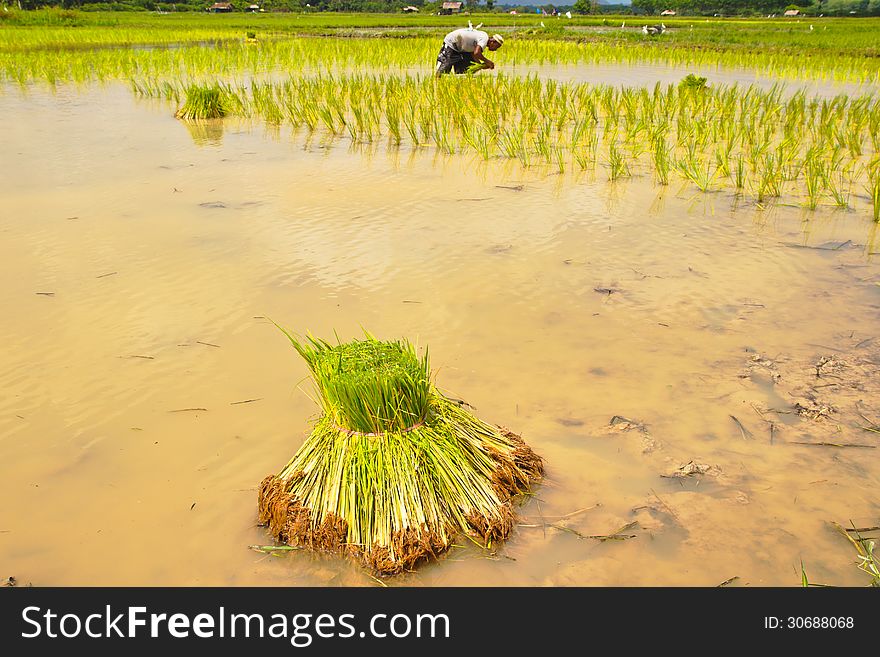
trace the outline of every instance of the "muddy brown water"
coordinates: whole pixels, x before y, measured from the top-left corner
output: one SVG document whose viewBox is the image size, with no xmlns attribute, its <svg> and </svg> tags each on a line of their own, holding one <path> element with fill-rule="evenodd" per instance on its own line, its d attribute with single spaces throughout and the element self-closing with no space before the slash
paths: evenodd
<svg viewBox="0 0 880 657">
<path fill-rule="evenodd" d="M 876 377 L 880 343 L 880 234 L 864 211 L 807 213 L 796 207 L 758 208 L 746 201 L 635 179 L 612 186 L 602 180 L 420 152 L 359 149 L 231 122 L 191 132 L 163 105 L 135 101 L 127 89 L 111 85 L 100 89 L 0 95 L 0 147 L 9 182 L 0 198 L 0 500 L 0 575 L 39 585 L 375 585 L 360 569 L 337 559 L 300 552 L 270 557 L 247 548 L 271 542 L 256 522 L 256 483 L 283 465 L 301 444 L 318 409 L 307 394 L 306 368 L 266 316 L 298 332 L 353 337 L 364 327 L 383 338 L 404 336 L 429 346 L 439 386 L 476 407 L 479 416 L 519 431 L 547 461 L 547 480 L 520 509 L 523 525 L 493 553 L 464 540 L 443 559 L 390 582 L 399 585 L 712 585 L 737 576 L 733 585 L 799 585 L 801 559 L 812 582 L 865 585 L 853 548 L 827 524 L 880 525 L 878 435 L 858 428 L 880 418 Z M 668 476 L 690 461 L 710 471 L 684 478 Z M 868 445 L 862 448 L 800 445 L 798 441 Z M 610 535 L 628 525 L 620 541 L 585 537 Z M 796 403 L 818 418 L 799 417 Z"/>
</svg>

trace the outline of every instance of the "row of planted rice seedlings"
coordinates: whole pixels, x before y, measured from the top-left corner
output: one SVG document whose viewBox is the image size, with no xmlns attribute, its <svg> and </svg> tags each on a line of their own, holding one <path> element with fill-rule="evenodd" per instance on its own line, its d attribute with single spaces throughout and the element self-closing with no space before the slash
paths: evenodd
<svg viewBox="0 0 880 657">
<path fill-rule="evenodd" d="M 852 207 L 858 197 L 871 204 L 875 217 L 880 210 L 880 102 L 871 96 L 822 99 L 799 93 L 786 99 L 778 87 L 765 91 L 755 87 L 706 87 L 699 78 L 688 78 L 679 85 L 627 88 L 543 81 L 535 77 L 449 78 L 439 80 L 417 75 L 323 74 L 293 77 L 281 82 L 253 82 L 249 85 L 212 85 L 224 114 L 251 117 L 326 134 L 330 138 L 345 137 L 358 144 L 386 140 L 391 148 L 431 146 L 444 153 L 474 153 L 484 160 L 503 158 L 518 160 L 524 167 L 537 166 L 558 170 L 589 171 L 612 181 L 631 176 L 651 176 L 659 186 L 681 179 L 705 192 L 727 189 L 752 196 L 758 203 L 788 195 L 809 209 L 829 204 L 842 208 Z M 162 82 L 135 82 L 135 93 L 174 100 L 198 98 L 205 86 L 193 83 L 188 87 Z"/>
<path fill-rule="evenodd" d="M 134 77 L 187 77 L 205 80 L 236 77 L 246 73 L 261 74 L 309 69 L 376 67 L 405 67 L 417 65 L 430 65 L 436 53 L 435 43 L 428 49 L 425 40 L 410 39 L 403 42 L 375 39 L 322 39 L 308 38 L 277 41 L 250 42 L 242 38 L 236 42 L 219 43 L 212 47 L 194 46 L 140 49 L 54 50 L 10 53 L 0 58 L 0 78 L 23 85 L 35 81 L 84 83 L 112 79 L 128 79 Z"/>
<path fill-rule="evenodd" d="M 236 41 L 217 42 L 213 47 L 196 46 L 75 50 L 56 49 L 18 50 L 6 53 L 0 59 L 0 79 L 25 84 L 35 81 L 73 82 L 155 76 L 227 79 L 245 73 L 263 74 L 306 70 L 391 70 L 432 68 L 440 38 L 417 37 L 403 39 L 381 38 L 311 38 L 248 40 L 243 35 Z M 651 63 L 687 67 L 722 67 L 752 69 L 766 75 L 806 79 L 829 79 L 862 82 L 880 82 L 880 58 L 822 53 L 785 53 L 761 51 L 699 49 L 651 44 L 580 43 L 569 41 L 512 39 L 497 56 L 500 67 L 527 67 L 532 65 L 619 64 Z"/>
<path fill-rule="evenodd" d="M 673 46 L 652 42 L 593 43 L 561 42 L 550 40 L 532 40 L 516 43 L 516 49 L 510 49 L 509 62 L 515 65 L 546 64 L 600 64 L 608 62 L 626 64 L 647 63 L 685 67 L 720 67 L 734 69 L 751 69 L 765 76 L 801 79 L 870 82 L 880 80 L 880 64 L 870 57 L 806 51 L 786 52 L 767 50 L 696 48 L 689 46 Z"/>
<path fill-rule="evenodd" d="M 223 34 L 231 34 L 244 29 L 292 34 L 367 29 L 398 29 L 441 30 L 462 25 L 460 16 L 437 17 L 424 14 L 413 16 L 362 14 L 339 14 L 334 12 L 246 14 L 238 13 L 219 16 L 195 12 L 174 12 L 169 14 L 102 12 L 83 12 L 55 10 L 16 12 L 11 2 L 10 11 L 2 11 L 0 22 L 10 34 L 34 29 L 75 31 L 76 36 L 68 37 L 81 42 L 91 41 L 91 32 L 100 32 L 100 39 L 121 42 L 158 32 L 172 34 L 184 42 L 188 34 L 211 29 Z M 822 50 L 872 47 L 876 41 L 877 21 L 873 19 L 847 20 L 813 17 L 809 21 L 773 20 L 749 20 L 703 19 L 692 17 L 664 17 L 668 30 L 662 41 L 677 45 L 701 44 L 706 47 L 777 47 Z M 546 19 L 538 15 L 521 15 L 514 17 L 496 14 L 479 16 L 473 21 L 485 23 L 492 30 L 507 28 L 518 34 L 578 37 L 599 40 L 643 42 L 641 22 L 619 18 L 575 15 L 569 20 L 550 21 L 545 29 L 539 25 Z M 580 29 L 590 24 L 603 29 Z M 0 45 L 5 38 L 0 34 Z"/>
<path fill-rule="evenodd" d="M 240 29 L 235 31 L 205 24 L 204 26 L 183 28 L 163 25 L 157 25 L 153 27 L 135 27 L 101 26 L 51 27 L 40 25 L 19 26 L 13 27 L 6 25 L 0 33 L 0 53 L 9 53 L 23 51 L 56 50 L 61 49 L 87 49 L 120 46 L 173 44 L 216 41 L 242 38 L 243 34 Z"/>
<path fill-rule="evenodd" d="M 278 67 L 273 61 L 240 44 L 230 46 L 138 49 L 129 48 L 76 51 L 62 50 L 14 53 L 0 57 L 0 77 L 23 86 L 36 81 L 81 84 L 139 77 L 156 77 L 179 78 L 185 76 L 208 79 L 229 75 L 239 75 L 251 71 L 265 71 L 267 66 Z"/>
</svg>

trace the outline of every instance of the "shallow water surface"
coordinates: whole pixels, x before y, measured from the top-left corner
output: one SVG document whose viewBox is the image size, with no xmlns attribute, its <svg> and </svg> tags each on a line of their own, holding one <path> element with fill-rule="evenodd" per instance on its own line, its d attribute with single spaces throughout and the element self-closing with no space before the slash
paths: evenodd
<svg viewBox="0 0 880 657">
<path fill-rule="evenodd" d="M 188 129 L 162 104 L 136 103 L 126 89 L 112 85 L 99 90 L 0 95 L 0 149 L 11 181 L 0 198 L 0 388 L 0 576 L 41 585 L 375 585 L 359 568 L 333 558 L 296 552 L 275 558 L 247 549 L 271 540 L 256 523 L 256 484 L 282 467 L 302 442 L 316 413 L 303 363 L 267 317 L 297 332 L 354 338 L 363 327 L 383 338 L 407 337 L 429 347 L 439 386 L 476 407 L 478 416 L 517 430 L 547 461 L 547 479 L 520 511 L 523 523 L 505 544 L 485 552 L 465 539 L 440 561 L 390 582 L 405 585 L 712 585 L 737 576 L 734 585 L 799 585 L 802 559 L 812 582 L 864 585 L 852 547 L 826 523 L 878 525 L 878 435 L 858 428 L 880 418 L 876 384 L 880 352 L 880 235 L 865 213 L 755 206 L 726 195 L 656 187 L 646 178 L 610 185 L 600 175 L 554 175 L 495 162 L 387 149 L 385 143 L 361 148 L 228 122 Z M 679 478 L 675 470 L 691 461 L 707 472 Z"/>
<path fill-rule="evenodd" d="M 802 90 L 810 96 L 829 98 L 842 94 L 853 96 L 877 94 L 877 85 L 872 83 L 861 83 L 826 80 L 808 80 L 771 76 L 752 70 L 709 65 L 691 66 L 677 66 L 642 62 L 629 64 L 615 63 L 564 65 L 519 65 L 495 69 L 501 72 L 522 75 L 535 75 L 543 79 L 553 79 L 561 82 L 584 83 L 622 87 L 646 87 L 651 90 L 658 83 L 663 87 L 677 84 L 689 74 L 706 77 L 708 85 L 737 85 L 741 87 L 754 86 L 767 91 L 776 86 L 786 97 Z"/>
</svg>

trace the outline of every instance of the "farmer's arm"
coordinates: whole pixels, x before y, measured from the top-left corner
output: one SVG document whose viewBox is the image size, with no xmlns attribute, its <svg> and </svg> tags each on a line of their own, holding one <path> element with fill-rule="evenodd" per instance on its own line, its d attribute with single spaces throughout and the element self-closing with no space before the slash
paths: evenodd
<svg viewBox="0 0 880 657">
<path fill-rule="evenodd" d="M 474 51 L 472 56 L 474 61 L 482 63 L 489 69 L 494 69 L 494 62 L 485 57 L 483 53 L 483 48 L 479 45 L 477 45 Z"/>
</svg>

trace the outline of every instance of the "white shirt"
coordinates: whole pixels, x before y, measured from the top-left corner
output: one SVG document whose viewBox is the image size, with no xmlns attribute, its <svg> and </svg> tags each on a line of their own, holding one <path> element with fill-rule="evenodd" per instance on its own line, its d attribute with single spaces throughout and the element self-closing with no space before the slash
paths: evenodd
<svg viewBox="0 0 880 657">
<path fill-rule="evenodd" d="M 444 40 L 444 44 L 460 52 L 473 53 L 478 45 L 484 49 L 487 47 L 489 36 L 486 32 L 466 28 L 462 28 L 449 33 Z"/>
</svg>

